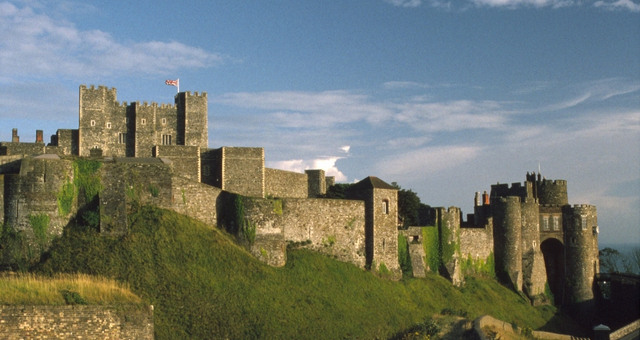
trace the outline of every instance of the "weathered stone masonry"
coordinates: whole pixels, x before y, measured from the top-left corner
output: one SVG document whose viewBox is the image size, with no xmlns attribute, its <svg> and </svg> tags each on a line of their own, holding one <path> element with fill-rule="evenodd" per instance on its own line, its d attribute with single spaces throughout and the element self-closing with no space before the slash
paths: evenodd
<svg viewBox="0 0 640 340">
<path fill-rule="evenodd" d="M 59 206 L 62 189 L 74 180 L 73 163 L 75 158 L 93 155 L 94 160 L 101 163 L 100 226 L 102 233 L 126 233 L 127 216 L 136 205 L 147 204 L 174 210 L 213 225 L 220 225 L 231 194 L 243 196 L 247 207 L 240 219 L 256 230 L 248 247 L 255 256 L 273 265 L 283 265 L 286 258 L 286 244 L 292 243 L 319 251 L 347 262 L 381 271 L 385 268 L 395 277 L 399 277 L 398 248 L 397 190 L 373 176 L 356 184 L 348 194 L 349 200 L 320 200 L 334 180 L 321 170 L 310 170 L 300 173 L 265 168 L 264 148 L 255 147 L 234 147 L 208 148 L 208 122 L 207 95 L 187 92 L 176 94 L 173 104 L 117 103 L 115 89 L 82 85 L 79 92 L 79 128 L 58 130 L 47 146 L 42 140 L 42 132 L 38 130 L 36 143 L 21 143 L 16 130 L 11 142 L 0 142 L 0 184 L 2 201 L 0 217 L 15 229 L 30 233 L 30 216 L 45 215 L 49 218 L 48 232 L 55 238 L 84 201 L 74 199 L 69 210 L 62 213 Z M 435 209 L 438 229 L 435 233 L 439 260 L 430 264 L 419 244 L 433 243 L 424 237 L 428 232 L 405 231 L 414 268 L 443 272 L 454 282 L 462 281 L 461 264 L 495 258 L 495 272 L 504 281 L 536 300 L 548 284 L 558 302 L 582 304 L 593 299 L 592 284 L 597 268 L 597 215 L 595 207 L 587 205 L 569 206 L 566 180 L 553 181 L 527 174 L 525 183 L 498 184 L 491 186 L 491 195 L 477 193 L 474 211 L 465 223 L 459 208 Z M 441 268 L 431 268 L 437 261 Z"/>
<path fill-rule="evenodd" d="M 154 339 L 153 312 L 151 307 L 125 306 L 112 307 L 108 306 L 88 306 L 84 305 L 64 306 L 12 306 L 0 305 L 0 338 L 8 340 L 29 339 L 109 339 L 113 340 L 120 339 L 132 339 L 149 340 Z"/>
</svg>

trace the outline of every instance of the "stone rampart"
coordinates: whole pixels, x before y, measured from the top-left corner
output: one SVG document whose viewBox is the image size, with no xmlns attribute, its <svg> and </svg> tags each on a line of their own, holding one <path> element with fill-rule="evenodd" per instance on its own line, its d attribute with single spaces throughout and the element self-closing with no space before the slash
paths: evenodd
<svg viewBox="0 0 640 340">
<path fill-rule="evenodd" d="M 160 158 L 171 161 L 174 172 L 176 175 L 185 177 L 200 183 L 201 176 L 200 148 L 196 146 L 168 145 L 157 145 L 153 147 L 153 157 Z"/>
<path fill-rule="evenodd" d="M 308 243 L 305 247 L 333 257 L 341 261 L 352 263 L 360 268 L 365 268 L 365 235 L 364 202 L 351 200 L 317 199 L 283 199 L 283 221 L 284 237 L 287 242 Z"/>
<path fill-rule="evenodd" d="M 216 166 L 222 167 L 220 172 L 221 178 L 220 183 L 223 190 L 247 196 L 256 197 L 265 197 L 264 172 L 264 148 L 236 147 L 220 147 L 221 157 L 221 164 Z"/>
<path fill-rule="evenodd" d="M 172 205 L 172 210 L 198 220 L 211 226 L 217 225 L 217 205 L 216 203 L 221 192 L 221 189 L 187 179 L 183 177 L 174 176 L 172 179 L 172 195 L 171 199 Z"/>
<path fill-rule="evenodd" d="M 21 155 L 0 155 L 0 173 L 19 173 L 21 161 L 26 155 L 19 154 Z"/>
<path fill-rule="evenodd" d="M 286 243 L 290 243 L 296 246 L 314 250 L 348 263 L 364 268 L 365 264 L 364 211 L 364 202 L 359 201 L 324 199 L 264 199 L 243 197 L 244 221 L 237 223 L 245 223 L 244 228 L 255 229 L 255 240 L 250 245 L 251 252 L 261 260 L 275 266 L 281 266 L 285 264 L 286 258 Z"/>
<path fill-rule="evenodd" d="M 46 147 L 44 143 L 26 143 L 18 142 L 20 143 L 6 142 L 0 142 L 0 155 L 35 155 L 44 154 Z"/>
<path fill-rule="evenodd" d="M 157 158 L 114 158 L 112 162 L 105 161 L 101 169 L 102 173 L 102 190 L 100 194 L 100 232 L 111 234 L 122 234 L 126 232 L 127 216 L 132 210 L 141 205 L 151 205 L 168 209 L 172 209 L 172 180 L 172 170 L 170 165 Z"/>
<path fill-rule="evenodd" d="M 308 198 L 308 175 L 294 172 L 275 169 L 265 168 L 265 192 L 267 196 L 287 198 Z"/>
<path fill-rule="evenodd" d="M 0 338 L 9 340 L 28 339 L 144 339 L 154 339 L 153 307 L 125 306 L 94 306 L 84 305 L 62 306 L 36 306 L 28 305 L 14 306 L 0 305 Z"/>
<path fill-rule="evenodd" d="M 481 260 L 486 261 L 493 252 L 494 247 L 493 238 L 493 230 L 491 226 L 488 226 L 484 228 L 460 228 L 460 252 L 463 259 Z"/>
<path fill-rule="evenodd" d="M 69 212 L 63 213 L 59 210 L 58 201 L 59 194 L 62 190 L 63 186 L 73 180 L 74 175 L 72 162 L 60 159 L 55 155 L 43 155 L 35 157 L 28 157 L 20 160 L 20 174 L 4 175 L 4 200 L 5 205 L 4 215 L 5 221 L 17 231 L 24 231 L 30 243 L 37 249 L 42 249 L 47 246 L 54 237 L 62 234 L 63 227 L 67 224 L 74 213 L 75 207 Z"/>
</svg>

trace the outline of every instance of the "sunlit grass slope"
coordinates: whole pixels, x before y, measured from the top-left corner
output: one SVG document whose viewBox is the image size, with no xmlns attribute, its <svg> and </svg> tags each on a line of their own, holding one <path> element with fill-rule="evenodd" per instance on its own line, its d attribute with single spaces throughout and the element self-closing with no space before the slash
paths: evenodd
<svg viewBox="0 0 640 340">
<path fill-rule="evenodd" d="M 79 304 L 104 305 L 142 304 L 142 300 L 130 291 L 127 286 L 114 280 L 84 275 L 56 275 L 52 277 L 37 276 L 32 274 L 11 274 L 0 276 L 0 305 L 56 305 Z"/>
<path fill-rule="evenodd" d="M 489 314 L 506 321 L 533 328 L 543 326 L 556 310 L 551 307 L 536 309 L 518 295 L 488 279 L 469 279 L 464 289 L 456 289 L 446 280 L 438 276 L 394 282 L 381 279 L 352 265 L 336 261 L 315 253 L 303 250 L 290 250 L 285 268 L 272 268 L 257 261 L 222 232 L 172 212 L 144 207 L 133 217 L 130 234 L 118 239 L 98 235 L 95 231 L 70 229 L 55 244 L 48 258 L 39 268 L 42 273 L 78 272 L 109 277 L 125 282 L 147 302 L 154 305 L 156 338 L 160 339 L 249 338 L 333 339 L 346 338 L 385 338 L 424 320 L 445 309 L 472 317 Z"/>
</svg>

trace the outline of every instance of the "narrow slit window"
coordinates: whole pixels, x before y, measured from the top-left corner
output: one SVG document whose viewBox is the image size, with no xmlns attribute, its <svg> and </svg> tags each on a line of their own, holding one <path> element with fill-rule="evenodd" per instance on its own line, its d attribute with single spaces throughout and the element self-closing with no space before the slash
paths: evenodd
<svg viewBox="0 0 640 340">
<path fill-rule="evenodd" d="M 382 210 L 384 214 L 389 214 L 389 201 L 387 200 L 383 200 L 382 203 Z"/>
</svg>

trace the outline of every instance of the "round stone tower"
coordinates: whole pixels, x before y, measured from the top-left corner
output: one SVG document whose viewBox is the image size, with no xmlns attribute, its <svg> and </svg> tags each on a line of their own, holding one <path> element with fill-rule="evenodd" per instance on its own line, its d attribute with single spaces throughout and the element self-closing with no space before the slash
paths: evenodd
<svg viewBox="0 0 640 340">
<path fill-rule="evenodd" d="M 540 299 L 544 292 L 546 280 L 547 279 L 543 254 L 540 249 L 540 241 L 539 222 L 540 210 L 536 200 L 531 197 L 526 197 L 521 204 L 522 224 L 521 238 L 522 242 L 522 251 L 523 291 L 536 303 L 536 299 Z"/>
<path fill-rule="evenodd" d="M 536 184 L 537 186 L 537 197 L 539 201 L 539 204 L 546 205 L 564 205 L 568 204 L 567 183 L 565 180 L 548 180 L 544 179 L 542 180 L 538 180 Z"/>
<path fill-rule="evenodd" d="M 494 228 L 495 268 L 496 274 L 501 281 L 512 285 L 515 290 L 522 291 L 522 257 L 521 246 L 522 242 L 521 237 L 522 230 L 521 205 L 520 198 L 516 196 L 509 196 L 507 197 L 494 197 L 491 202 L 491 209 L 493 217 Z"/>
<path fill-rule="evenodd" d="M 596 207 L 591 205 L 575 205 L 574 207 L 566 206 L 563 213 L 565 217 L 565 252 L 566 260 L 565 299 L 564 304 L 574 307 L 584 317 L 588 316 L 594 310 L 593 299 L 593 282 L 599 266 L 598 259 L 598 232 Z"/>
</svg>

